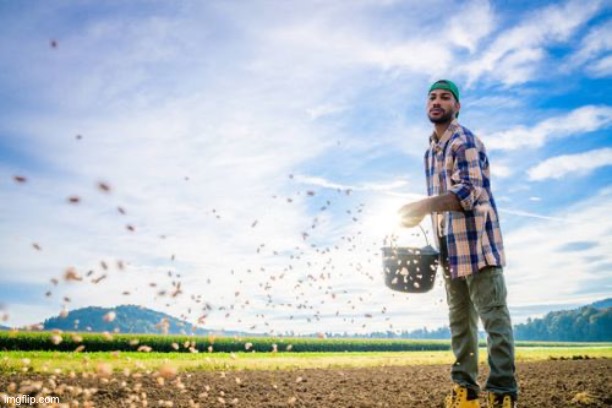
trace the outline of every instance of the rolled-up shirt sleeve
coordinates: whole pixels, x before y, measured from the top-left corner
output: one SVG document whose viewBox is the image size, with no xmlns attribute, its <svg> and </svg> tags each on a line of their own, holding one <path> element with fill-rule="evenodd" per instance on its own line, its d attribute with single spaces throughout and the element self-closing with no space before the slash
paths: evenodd
<svg viewBox="0 0 612 408">
<path fill-rule="evenodd" d="M 483 190 L 483 177 L 478 149 L 474 146 L 459 144 L 453 151 L 453 171 L 451 177 L 451 186 L 449 190 L 456 195 L 459 200 L 462 207 L 465 211 L 472 211 Z"/>
</svg>

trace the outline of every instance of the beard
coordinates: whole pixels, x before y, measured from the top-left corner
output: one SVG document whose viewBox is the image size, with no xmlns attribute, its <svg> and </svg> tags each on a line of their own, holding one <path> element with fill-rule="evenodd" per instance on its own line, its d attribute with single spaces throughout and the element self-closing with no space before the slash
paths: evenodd
<svg viewBox="0 0 612 408">
<path fill-rule="evenodd" d="M 429 120 L 433 123 L 438 124 L 443 124 L 452 122 L 452 121 L 455 117 L 455 112 L 451 110 L 452 111 L 443 111 L 444 113 L 438 117 L 432 117 L 429 113 L 428 116 Z"/>
</svg>

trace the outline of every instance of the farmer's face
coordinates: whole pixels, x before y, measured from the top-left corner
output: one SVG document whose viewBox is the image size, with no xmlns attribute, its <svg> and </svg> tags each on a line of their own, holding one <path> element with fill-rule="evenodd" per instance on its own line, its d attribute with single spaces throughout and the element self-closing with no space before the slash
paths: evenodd
<svg viewBox="0 0 612 408">
<path fill-rule="evenodd" d="M 433 123 L 437 124 L 450 123 L 455 118 L 456 114 L 460 109 L 460 103 L 456 101 L 452 93 L 447 90 L 437 89 L 429 93 L 427 101 L 427 113 L 429 120 Z"/>
</svg>

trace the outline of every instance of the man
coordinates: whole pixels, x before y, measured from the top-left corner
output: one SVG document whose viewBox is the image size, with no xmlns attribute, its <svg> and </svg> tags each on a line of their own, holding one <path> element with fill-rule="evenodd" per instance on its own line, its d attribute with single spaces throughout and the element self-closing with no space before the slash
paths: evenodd
<svg viewBox="0 0 612 408">
<path fill-rule="evenodd" d="M 451 332 L 451 344 L 456 360 L 451 370 L 453 389 L 445 401 L 445 408 L 479 408 L 478 361 L 478 316 L 482 321 L 487 336 L 488 360 L 490 371 L 485 387 L 487 394 L 487 408 L 515 408 L 518 391 L 515 375 L 513 330 L 506 300 L 506 288 L 503 275 L 505 259 L 497 210 L 490 187 L 489 163 L 483 143 L 467 129 L 459 124 L 457 119 L 461 108 L 458 88 L 452 81 L 439 80 L 430 87 L 426 106 L 428 116 L 434 127 L 425 159 L 428 198 L 405 205 L 399 211 L 404 227 L 416 227 L 426 215 L 431 214 L 435 233 L 440 247 L 440 261 L 443 266 Z"/>
</svg>

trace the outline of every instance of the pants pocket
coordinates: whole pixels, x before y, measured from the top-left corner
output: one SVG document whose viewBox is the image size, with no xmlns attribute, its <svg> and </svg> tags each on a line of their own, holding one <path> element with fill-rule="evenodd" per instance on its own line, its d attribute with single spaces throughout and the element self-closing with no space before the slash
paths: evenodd
<svg viewBox="0 0 612 408">
<path fill-rule="evenodd" d="M 483 310 L 506 305 L 507 291 L 503 274 L 503 269 L 500 267 L 486 267 L 475 275 L 470 277 L 468 284 L 470 291 L 470 296 L 474 304 L 479 310 Z"/>
</svg>

